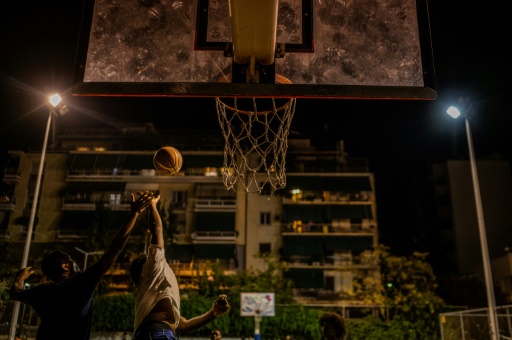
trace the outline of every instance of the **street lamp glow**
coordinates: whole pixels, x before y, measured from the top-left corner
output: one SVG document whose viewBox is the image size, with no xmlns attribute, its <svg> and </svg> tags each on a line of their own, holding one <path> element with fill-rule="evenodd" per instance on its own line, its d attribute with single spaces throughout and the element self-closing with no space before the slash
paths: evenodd
<svg viewBox="0 0 512 340">
<path fill-rule="evenodd" d="M 488 305 L 490 335 L 492 340 L 498 340 L 500 339 L 494 292 L 494 288 L 487 239 L 479 182 L 473 146 L 472 136 L 470 126 L 470 114 L 474 113 L 471 103 L 466 99 L 461 98 L 459 101 L 464 107 L 464 114 L 466 131 L 469 153 L 472 179 L 475 199 L 476 211 L 479 233 L 485 282 Z M 452 106 L 446 112 L 454 118 L 460 117 L 461 113 L 456 107 Z"/>
<path fill-rule="evenodd" d="M 458 118 L 461 114 L 461 112 L 456 107 L 452 106 L 451 106 L 447 109 L 447 113 L 453 118 Z"/>
<path fill-rule="evenodd" d="M 55 107 L 60 103 L 62 99 L 60 95 L 56 93 L 51 96 L 50 95 L 49 101 L 52 106 Z"/>
</svg>

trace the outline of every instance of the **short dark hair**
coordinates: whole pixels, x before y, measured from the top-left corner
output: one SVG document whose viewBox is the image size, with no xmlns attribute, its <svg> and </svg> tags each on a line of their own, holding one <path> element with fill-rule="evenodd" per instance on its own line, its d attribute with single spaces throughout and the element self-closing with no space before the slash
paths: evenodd
<svg viewBox="0 0 512 340">
<path fill-rule="evenodd" d="M 339 314 L 338 313 L 326 312 L 321 316 L 320 321 L 320 326 L 325 328 L 327 326 L 331 326 L 331 328 L 336 329 L 336 337 L 340 339 L 344 339 L 346 335 L 347 331 L 347 327 L 345 321 L 345 319 Z"/>
<path fill-rule="evenodd" d="M 57 250 L 46 255 L 42 261 L 41 266 L 42 271 L 45 276 L 51 280 L 55 282 L 62 280 L 62 274 L 64 273 L 64 269 L 62 267 L 63 264 L 73 265 L 73 262 L 71 258 L 67 253 Z"/>
<path fill-rule="evenodd" d="M 213 329 L 212 330 L 210 336 L 210 337 L 215 333 L 213 332 L 218 332 L 218 336 L 219 334 L 222 338 L 222 333 L 220 329 L 216 328 L 215 328 Z"/>
<path fill-rule="evenodd" d="M 144 265 L 147 261 L 147 255 L 145 254 L 140 254 L 139 256 L 132 261 L 130 268 L 130 274 L 131 278 L 135 285 L 138 285 L 140 280 L 142 269 Z"/>
</svg>

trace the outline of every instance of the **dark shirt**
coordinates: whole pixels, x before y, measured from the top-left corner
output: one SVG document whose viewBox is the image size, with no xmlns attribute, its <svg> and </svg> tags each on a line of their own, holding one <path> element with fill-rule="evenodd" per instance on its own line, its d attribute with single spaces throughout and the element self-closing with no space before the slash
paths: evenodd
<svg viewBox="0 0 512 340">
<path fill-rule="evenodd" d="M 97 285 L 101 279 L 102 275 L 101 265 L 98 263 L 88 268 L 84 273 L 77 273 L 67 279 L 57 283 L 42 284 L 30 289 L 19 292 L 19 301 L 32 306 L 39 317 L 41 322 L 37 332 L 36 340 L 53 340 L 66 339 L 89 340 L 91 331 L 93 298 Z"/>
</svg>

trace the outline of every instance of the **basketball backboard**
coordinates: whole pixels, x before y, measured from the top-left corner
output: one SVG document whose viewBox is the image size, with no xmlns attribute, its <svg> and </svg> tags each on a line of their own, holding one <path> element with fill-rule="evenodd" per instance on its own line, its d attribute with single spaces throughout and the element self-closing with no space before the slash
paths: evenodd
<svg viewBox="0 0 512 340">
<path fill-rule="evenodd" d="M 427 4 L 425 0 L 364 1 L 344 0 L 268 0 L 277 2 L 277 23 L 272 23 L 272 15 L 257 10 L 264 0 L 174 0 L 85 0 L 81 35 L 77 56 L 74 96 L 165 96 L 188 97 L 272 97 L 374 99 L 436 99 L 436 93 Z M 253 7 L 241 8 L 252 20 L 238 20 L 239 25 L 252 25 L 260 28 L 275 24 L 275 58 L 272 65 L 258 65 L 261 76 L 256 82 L 240 75 L 245 66 L 234 62 L 232 27 L 236 25 L 234 4 L 238 1 L 238 6 L 245 3 Z"/>
</svg>

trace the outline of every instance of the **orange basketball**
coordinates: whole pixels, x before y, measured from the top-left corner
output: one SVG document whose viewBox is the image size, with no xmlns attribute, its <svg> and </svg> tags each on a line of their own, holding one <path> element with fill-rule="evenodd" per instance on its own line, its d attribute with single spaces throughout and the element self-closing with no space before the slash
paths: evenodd
<svg viewBox="0 0 512 340">
<path fill-rule="evenodd" d="M 162 175 L 173 175 L 177 173 L 181 168 L 183 163 L 183 159 L 181 153 L 175 148 L 171 146 L 164 146 L 155 152 L 153 159 L 154 168 Z"/>
</svg>

